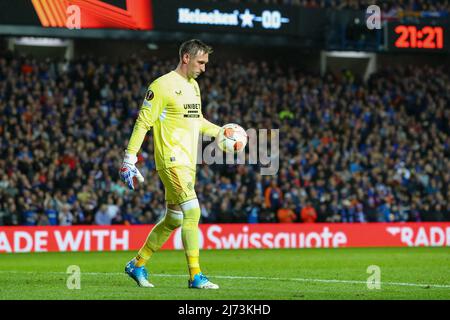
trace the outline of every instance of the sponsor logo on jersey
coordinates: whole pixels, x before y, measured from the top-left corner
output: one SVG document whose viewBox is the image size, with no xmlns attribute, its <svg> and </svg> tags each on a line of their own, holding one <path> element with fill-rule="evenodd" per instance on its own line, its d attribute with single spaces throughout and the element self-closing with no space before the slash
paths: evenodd
<svg viewBox="0 0 450 320">
<path fill-rule="evenodd" d="M 200 104 L 184 104 L 184 109 L 187 110 L 191 110 L 195 109 L 196 110 L 200 109 Z"/>
<path fill-rule="evenodd" d="M 178 95 L 181 95 L 182 93 L 182 91 L 180 90 L 174 92 Z"/>
<path fill-rule="evenodd" d="M 187 114 L 184 114 L 184 117 L 187 118 L 199 118 L 200 116 L 199 112 L 200 112 L 201 105 L 197 103 L 198 104 L 185 104 L 183 105 L 185 110 L 187 110 Z"/>
</svg>

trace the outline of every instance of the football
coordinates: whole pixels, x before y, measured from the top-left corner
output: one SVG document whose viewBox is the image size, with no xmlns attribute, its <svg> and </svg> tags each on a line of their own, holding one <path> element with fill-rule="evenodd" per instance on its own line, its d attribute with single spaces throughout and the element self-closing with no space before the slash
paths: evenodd
<svg viewBox="0 0 450 320">
<path fill-rule="evenodd" d="M 230 123 L 223 126 L 220 131 L 216 138 L 217 143 L 220 149 L 226 152 L 230 152 L 235 153 L 241 152 L 245 147 L 247 143 L 248 137 L 246 132 L 239 124 Z"/>
</svg>

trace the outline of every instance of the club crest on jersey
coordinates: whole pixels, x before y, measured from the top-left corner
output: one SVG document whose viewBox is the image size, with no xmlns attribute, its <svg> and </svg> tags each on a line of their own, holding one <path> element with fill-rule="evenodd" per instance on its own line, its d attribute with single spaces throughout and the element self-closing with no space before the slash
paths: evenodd
<svg viewBox="0 0 450 320">
<path fill-rule="evenodd" d="M 145 100 L 149 101 L 153 99 L 154 98 L 154 94 L 152 90 L 148 90 L 145 97 Z"/>
</svg>

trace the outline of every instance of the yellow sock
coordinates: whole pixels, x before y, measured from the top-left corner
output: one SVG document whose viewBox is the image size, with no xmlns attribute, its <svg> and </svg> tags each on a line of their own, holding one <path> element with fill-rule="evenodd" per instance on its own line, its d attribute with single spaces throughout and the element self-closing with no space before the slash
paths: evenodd
<svg viewBox="0 0 450 320">
<path fill-rule="evenodd" d="M 201 213 L 199 204 L 197 199 L 193 199 L 184 203 L 180 205 L 183 211 L 184 217 L 182 225 L 182 239 L 190 275 L 191 281 L 196 274 L 200 272 L 199 259 L 199 233 L 198 224 L 200 217 Z"/>
<path fill-rule="evenodd" d="M 139 251 L 136 257 L 135 258 L 135 265 L 138 267 L 145 266 L 145 265 L 153 254 L 153 252 L 148 246 L 144 245 Z"/>
<path fill-rule="evenodd" d="M 190 280 L 192 281 L 197 273 L 201 272 L 201 270 L 199 264 L 199 256 L 186 256 L 189 270 L 190 276 Z"/>
<path fill-rule="evenodd" d="M 167 209 L 164 218 L 156 224 L 149 234 L 147 238 L 145 243 L 139 251 L 135 259 L 135 263 L 137 267 L 144 266 L 153 254 L 155 252 L 167 241 L 173 231 L 181 225 L 183 218 L 183 212 Z"/>
</svg>

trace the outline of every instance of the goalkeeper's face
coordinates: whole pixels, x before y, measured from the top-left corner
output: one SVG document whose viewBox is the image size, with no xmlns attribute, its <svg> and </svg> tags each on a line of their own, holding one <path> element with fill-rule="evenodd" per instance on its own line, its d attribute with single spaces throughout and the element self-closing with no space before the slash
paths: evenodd
<svg viewBox="0 0 450 320">
<path fill-rule="evenodd" d="M 205 68 L 207 63 L 208 63 L 208 53 L 204 53 L 203 51 L 199 51 L 195 56 L 189 56 L 189 57 L 187 65 L 187 74 L 188 78 L 192 78 L 196 79 L 201 73 L 205 72 Z"/>
</svg>

